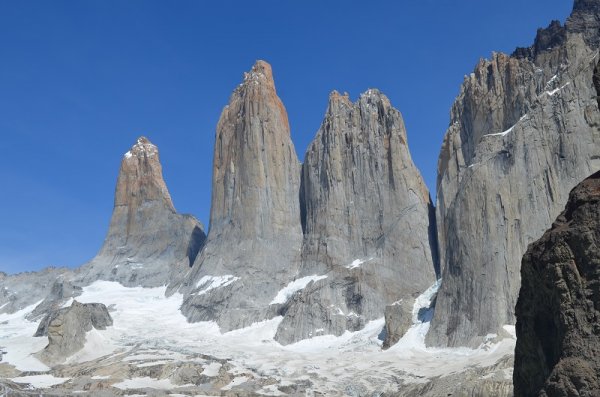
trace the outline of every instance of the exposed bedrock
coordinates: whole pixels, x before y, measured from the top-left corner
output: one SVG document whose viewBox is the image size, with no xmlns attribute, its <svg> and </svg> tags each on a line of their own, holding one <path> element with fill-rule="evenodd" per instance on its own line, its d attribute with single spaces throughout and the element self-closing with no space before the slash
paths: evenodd
<svg viewBox="0 0 600 397">
<path fill-rule="evenodd" d="M 436 310 L 426 342 L 431 345 L 478 346 L 488 333 L 498 333 L 503 324 L 515 324 L 514 309 L 520 283 L 520 263 L 528 244 L 540 237 L 564 207 L 570 190 L 580 181 L 600 167 L 600 119 L 594 75 L 598 64 L 598 1 L 576 1 L 573 13 L 564 26 L 555 21 L 546 29 L 540 29 L 532 47 L 517 49 L 513 55 L 493 54 L 492 60 L 482 60 L 465 80 L 451 111 L 451 120 L 439 158 L 438 177 L 437 219 L 443 282 L 438 295 Z"/>
<path fill-rule="evenodd" d="M 209 234 L 205 247 L 196 260 L 192 270 L 183 283 L 171 285 L 171 291 L 178 289 L 186 294 L 182 310 L 190 321 L 216 320 L 223 330 L 238 328 L 276 315 L 276 308 L 269 305 L 279 291 L 297 275 L 302 239 L 298 193 L 300 182 L 300 165 L 291 139 L 287 113 L 277 94 L 270 65 L 258 60 L 232 94 L 228 105 L 224 108 L 217 126 L 214 154 L 212 200 Z"/>
<path fill-rule="evenodd" d="M 516 397 L 535 396 L 548 397 L 600 396 L 600 171 L 579 184 L 571 193 L 566 207 L 542 238 L 530 245 L 523 259 L 521 271 L 522 283 L 516 308 L 517 324 L 517 343 L 515 353 L 514 386 Z"/>
<path fill-rule="evenodd" d="M 328 109 L 316 137 L 307 150 L 302 170 L 302 184 L 300 192 L 304 238 L 302 249 L 302 262 L 298 277 L 302 280 L 316 278 L 290 297 L 281 307 L 284 318 L 277 332 L 277 341 L 287 343 L 322 334 L 340 335 L 347 330 L 359 330 L 369 321 L 383 316 L 385 306 L 404 299 L 411 308 L 414 298 L 435 282 L 435 267 L 437 255 L 435 223 L 428 191 L 417 168 L 413 164 L 408 148 L 405 128 L 400 112 L 391 106 L 389 99 L 377 90 L 368 90 L 353 104 L 347 96 L 334 92 L 330 95 Z"/>
<path fill-rule="evenodd" d="M 80 268 L 75 281 L 80 284 L 88 284 L 98 280 L 117 281 L 126 286 L 136 286 L 153 287 L 165 285 L 173 280 L 181 279 L 187 272 L 204 243 L 205 235 L 201 223 L 192 216 L 177 214 L 163 178 L 158 148 L 145 137 L 140 137 L 130 150 L 123 157 L 116 186 L 114 206 L 109 228 L 104 244 L 95 258 Z"/>
<path fill-rule="evenodd" d="M 37 356 L 44 362 L 50 365 L 57 364 L 63 362 L 66 358 L 80 350 L 84 347 L 87 333 L 93 329 L 104 330 L 113 324 L 112 319 L 105 305 L 100 303 L 90 303 L 82 304 L 74 300 L 71 306 L 52 311 L 41 321 L 37 330 L 34 336 L 38 337 L 47 336 L 49 343 Z"/>
</svg>

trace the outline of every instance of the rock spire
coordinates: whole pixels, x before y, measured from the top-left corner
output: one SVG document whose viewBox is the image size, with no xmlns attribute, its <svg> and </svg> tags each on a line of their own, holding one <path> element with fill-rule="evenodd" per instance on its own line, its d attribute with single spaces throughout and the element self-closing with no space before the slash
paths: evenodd
<svg viewBox="0 0 600 397">
<path fill-rule="evenodd" d="M 321 334 L 341 335 L 346 330 L 359 330 L 369 321 L 383 316 L 385 306 L 402 299 L 411 307 L 415 297 L 435 282 L 435 262 L 437 253 L 434 218 L 428 191 L 409 153 L 405 128 L 400 112 L 393 107 L 387 97 L 376 89 L 367 90 L 354 104 L 347 96 L 334 92 L 330 95 L 328 109 L 316 137 L 307 150 L 302 169 L 301 203 L 304 234 L 299 280 L 315 279 L 284 303 L 285 315 L 277 334 L 277 339 L 284 344 Z"/>
<path fill-rule="evenodd" d="M 159 158 L 158 148 L 145 137 L 140 137 L 128 152 L 124 154 L 119 172 L 115 194 L 114 207 L 107 236 L 101 249 L 95 258 L 80 269 L 77 281 L 84 284 L 99 279 L 119 281 L 125 285 L 160 286 L 174 279 L 180 279 L 191 265 L 204 242 L 205 237 L 202 224 L 190 215 L 181 215 L 176 212 L 162 175 L 162 169 Z"/>
<path fill-rule="evenodd" d="M 181 311 L 192 321 L 215 320 L 225 330 L 241 327 L 277 314 L 269 303 L 297 272 L 302 236 L 298 193 L 300 182 L 300 166 L 290 135 L 290 128 L 285 107 L 277 95 L 270 64 L 259 60 L 244 77 L 243 82 L 233 91 L 228 105 L 224 108 L 217 126 L 214 154 L 212 200 L 209 235 L 204 249 L 197 259 L 189 276 L 182 284 L 171 286 L 187 294 Z"/>
</svg>

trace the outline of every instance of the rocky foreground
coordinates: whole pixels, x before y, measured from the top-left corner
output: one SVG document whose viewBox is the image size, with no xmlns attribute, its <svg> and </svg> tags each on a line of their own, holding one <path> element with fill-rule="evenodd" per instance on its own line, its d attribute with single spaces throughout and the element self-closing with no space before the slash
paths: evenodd
<svg viewBox="0 0 600 397">
<path fill-rule="evenodd" d="M 600 395 L 600 171 L 586 179 L 571 192 L 567 206 L 543 237 L 530 246 L 523 259 L 521 290 L 516 308 L 518 340 L 515 353 L 515 397 L 536 396 L 544 397 L 583 396 L 590 397 Z"/>
</svg>

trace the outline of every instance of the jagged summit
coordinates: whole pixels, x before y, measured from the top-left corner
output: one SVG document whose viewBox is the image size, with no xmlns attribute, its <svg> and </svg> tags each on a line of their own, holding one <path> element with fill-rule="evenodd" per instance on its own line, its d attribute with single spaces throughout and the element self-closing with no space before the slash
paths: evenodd
<svg viewBox="0 0 600 397">
<path fill-rule="evenodd" d="M 140 136 L 130 150 L 124 154 L 125 159 L 129 159 L 134 156 L 139 158 L 145 155 L 149 157 L 153 156 L 158 155 L 158 150 L 156 146 L 150 142 L 150 140 L 144 136 Z"/>
<path fill-rule="evenodd" d="M 128 211 L 135 212 L 142 204 L 152 201 L 158 201 L 168 210 L 175 212 L 173 203 L 163 178 L 158 148 L 147 138 L 143 136 L 138 138 L 136 142 L 129 151 L 124 154 L 119 173 L 115 196 L 115 207 L 127 207 Z M 116 222 L 111 229 L 119 236 L 127 238 L 118 228 L 121 214 L 113 211 L 113 217 Z M 133 225 L 131 223 L 136 222 L 135 218 L 128 212 L 128 231 Z"/>
<path fill-rule="evenodd" d="M 331 103 L 339 102 L 339 101 L 343 102 L 347 104 L 352 104 L 352 102 L 349 97 L 349 93 L 345 92 L 341 95 L 337 90 L 333 90 L 329 95 L 329 106 L 331 106 Z"/>
<path fill-rule="evenodd" d="M 262 84 L 268 87 L 275 89 L 275 87 L 271 65 L 265 61 L 261 60 L 257 60 L 249 72 L 244 72 L 244 78 L 243 82 L 240 87 L 251 85 L 257 85 Z"/>
</svg>

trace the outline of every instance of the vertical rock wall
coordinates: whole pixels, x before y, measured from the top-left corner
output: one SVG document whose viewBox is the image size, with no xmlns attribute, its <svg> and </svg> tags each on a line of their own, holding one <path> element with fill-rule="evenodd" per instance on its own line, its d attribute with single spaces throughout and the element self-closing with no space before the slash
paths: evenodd
<svg viewBox="0 0 600 397">
<path fill-rule="evenodd" d="M 427 340 L 432 345 L 477 346 L 488 333 L 497 333 L 501 325 L 514 323 L 514 307 L 518 293 L 520 260 L 528 244 L 537 239 L 556 217 L 566 202 L 569 190 L 593 171 L 600 169 L 600 116 L 593 77 L 598 61 L 598 24 L 597 1 L 578 1 L 565 27 L 554 21 L 547 29 L 540 29 L 533 47 L 517 49 L 513 55 L 494 54 L 491 60 L 482 60 L 465 80 L 451 113 L 451 124 L 445 137 L 439 160 L 437 214 L 443 283 L 438 295 L 436 311 Z"/>
</svg>

